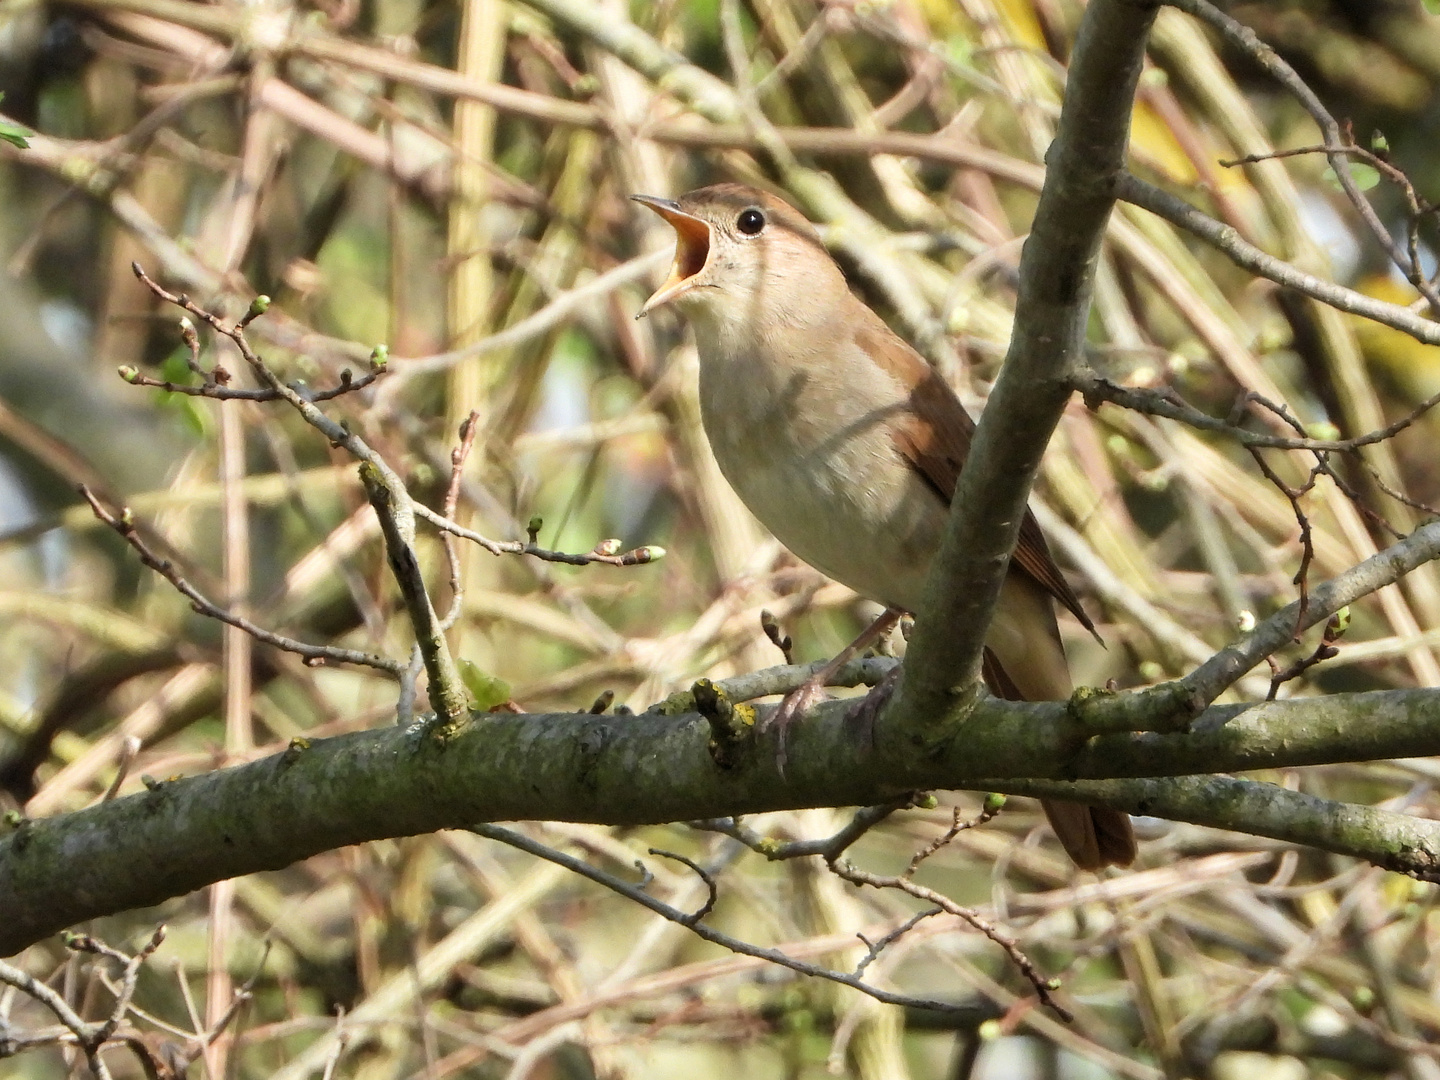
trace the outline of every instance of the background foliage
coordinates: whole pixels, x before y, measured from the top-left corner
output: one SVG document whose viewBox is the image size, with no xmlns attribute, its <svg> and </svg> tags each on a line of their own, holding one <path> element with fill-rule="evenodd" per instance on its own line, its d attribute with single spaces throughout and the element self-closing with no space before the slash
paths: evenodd
<svg viewBox="0 0 1440 1080">
<path fill-rule="evenodd" d="M 275 299 L 254 338 L 283 375 L 323 386 L 388 342 L 392 374 L 333 407 L 438 507 L 461 419 L 481 416 L 460 512 L 487 536 L 518 540 L 537 515 L 543 545 L 582 552 L 608 537 L 669 552 L 652 566 L 572 568 L 466 550 L 453 648 L 527 711 L 582 709 L 604 692 L 637 710 L 692 682 L 777 663 L 759 615 L 772 610 L 807 660 L 836 652 L 868 607 L 789 558 L 745 513 L 718 475 L 698 425 L 692 344 L 671 314 L 631 321 L 662 269 L 669 231 L 625 195 L 672 194 L 725 177 L 775 185 L 818 221 L 855 287 L 979 406 L 1005 347 L 1016 264 L 1055 120 L 1079 6 L 1067 0 L 859 3 L 770 0 L 633 4 L 572 0 L 234 6 L 88 0 L 64 7 L 12 1 L 0 7 L 0 108 L 34 135 L 28 149 L 0 145 L 0 297 L 0 796 L 36 817 L 76 808 L 143 782 L 275 753 L 291 740 L 393 722 L 395 685 L 371 671 L 314 667 L 221 630 L 137 562 L 72 493 L 79 481 L 121 499 L 201 589 L 291 636 L 405 656 L 409 634 L 354 467 L 284 410 L 138 389 L 114 376 L 119 364 L 179 382 L 190 378 L 176 321 L 132 276 L 130 262 L 236 316 L 256 292 Z M 300 1063 L 356 1076 L 821 1075 L 827 1068 L 872 1077 L 1439 1075 L 1435 888 L 1313 852 L 1149 822 L 1140 866 L 1103 884 L 1075 883 L 1035 813 L 1015 805 L 930 859 L 920 879 L 1000 921 L 1065 989 L 1077 1022 L 1063 1026 L 1027 999 L 1023 982 L 989 941 L 933 918 L 880 957 L 872 977 L 976 1005 L 959 1019 L 897 1010 L 727 954 L 574 877 L 466 833 L 349 848 L 91 928 L 111 944 L 139 944 L 162 918 L 171 936 L 139 977 L 136 1005 L 183 1032 L 215 1026 L 241 980 L 254 994 L 204 1060 L 230 1076 L 301 1075 Z M 1110 647 L 1065 627 L 1078 682 L 1135 686 L 1175 676 L 1293 597 L 1300 552 L 1295 509 L 1242 449 L 1175 424 L 1076 401 L 1048 455 L 1036 505 Z M 1133 386 L 1169 385 L 1221 417 L 1245 389 L 1287 402 L 1304 423 L 1353 435 L 1385 425 L 1440 389 L 1434 352 L 1397 333 L 1298 303 L 1138 209 L 1118 207 L 1099 277 L 1092 337 L 1098 369 Z M 1310 118 L 1253 66 L 1168 9 L 1158 22 L 1133 121 L 1132 168 L 1307 269 L 1395 301 L 1414 297 L 1360 232 L 1318 155 L 1231 169 L 1219 161 L 1320 141 Z M 1287 56 L 1366 144 L 1375 130 L 1423 197 L 1434 192 L 1440 25 L 1417 4 L 1293 2 L 1230 7 Z M 843 968 L 912 907 L 799 862 L 772 865 L 722 835 L 537 824 L 532 835 L 631 876 L 638 858 L 677 907 L 696 908 L 704 886 L 648 848 L 679 850 L 721 874 L 716 924 L 754 941 L 801 943 Z M 1319 577 L 1344 570 L 1423 518 L 1440 490 L 1429 418 L 1376 449 L 1352 481 L 1370 516 L 1326 482 L 1305 498 Z M 1338 654 L 1282 694 L 1440 684 L 1440 589 L 1430 566 L 1357 608 Z M 1411 760 L 1272 775 L 1289 787 L 1431 815 L 1435 766 Z M 874 829 L 854 857 L 890 871 L 980 801 L 960 794 Z M 108 1007 L 100 970 L 53 943 L 17 961 L 93 1013 Z M 873 152 L 887 132 L 939 132 L 966 164 Z M 845 815 L 807 810 L 748 822 L 780 839 L 827 836 Z M 17 1028 L 49 1022 L 38 1006 L 7 992 L 0 1013 Z M 1398 233 L 1406 210 L 1397 188 L 1380 183 L 1369 197 Z M 422 547 L 437 595 L 449 602 L 444 557 L 433 534 Z M 59 1050 L 16 1058 L 27 1076 L 63 1075 Z M 1304 478 L 1303 454 L 1266 457 L 1291 484 Z M 190 1045 L 142 1016 L 138 1028 Z"/>
</svg>

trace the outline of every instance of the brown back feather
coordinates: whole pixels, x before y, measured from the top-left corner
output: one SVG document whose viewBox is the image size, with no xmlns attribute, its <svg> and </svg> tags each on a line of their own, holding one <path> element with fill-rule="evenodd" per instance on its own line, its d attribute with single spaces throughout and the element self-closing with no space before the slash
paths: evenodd
<svg viewBox="0 0 1440 1080">
<path fill-rule="evenodd" d="M 899 454 L 914 468 L 947 507 L 951 502 L 975 431 L 975 423 L 944 379 L 912 348 L 867 309 L 870 319 L 862 319 L 855 341 L 902 384 L 913 386 L 908 409 L 892 422 L 892 436 Z M 1012 561 L 1060 602 L 1099 640 L 1098 632 L 1053 559 L 1037 521 L 1027 509 L 1023 520 Z"/>
</svg>

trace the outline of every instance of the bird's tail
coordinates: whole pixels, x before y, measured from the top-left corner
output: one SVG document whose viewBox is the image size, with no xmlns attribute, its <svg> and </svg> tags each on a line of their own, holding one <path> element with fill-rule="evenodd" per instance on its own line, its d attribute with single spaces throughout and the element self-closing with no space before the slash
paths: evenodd
<svg viewBox="0 0 1440 1080">
<path fill-rule="evenodd" d="M 1060 843 L 1075 864 L 1083 870 L 1097 871 L 1108 865 L 1128 866 L 1136 859 L 1137 847 L 1129 815 L 1119 811 L 1063 801 L 1041 800 L 1041 805 Z M 984 651 L 982 675 L 992 694 L 1007 700 L 1027 700 L 988 646 Z"/>
</svg>

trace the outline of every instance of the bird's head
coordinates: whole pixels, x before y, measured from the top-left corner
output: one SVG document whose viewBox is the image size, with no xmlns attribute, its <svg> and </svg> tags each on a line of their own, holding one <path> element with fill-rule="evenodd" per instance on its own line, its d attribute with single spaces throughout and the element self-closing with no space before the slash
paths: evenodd
<svg viewBox="0 0 1440 1080">
<path fill-rule="evenodd" d="M 847 295 L 844 278 L 813 226 L 801 213 L 777 197 L 745 185 L 727 183 L 693 190 L 674 200 L 645 195 L 631 196 L 666 220 L 677 233 L 676 253 L 669 277 L 641 308 L 640 316 L 672 302 L 688 316 L 736 329 L 742 321 L 751 325 L 805 324 L 818 315 L 822 298 Z"/>
</svg>

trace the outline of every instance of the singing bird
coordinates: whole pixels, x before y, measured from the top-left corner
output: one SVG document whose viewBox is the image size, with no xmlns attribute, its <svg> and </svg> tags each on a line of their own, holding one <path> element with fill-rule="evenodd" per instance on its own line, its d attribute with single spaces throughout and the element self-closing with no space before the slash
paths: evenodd
<svg viewBox="0 0 1440 1080">
<path fill-rule="evenodd" d="M 671 274 L 640 311 L 642 315 L 671 304 L 692 323 L 700 360 L 699 389 L 704 428 L 722 472 L 750 510 L 791 552 L 828 576 L 894 611 L 916 611 L 921 605 L 930 560 L 941 544 L 949 507 L 971 440 L 975 423 L 941 376 L 854 294 L 811 223 L 787 202 L 753 187 L 727 183 L 693 190 L 674 201 L 653 196 L 632 196 L 671 224 L 678 238 Z M 1028 511 L 986 642 L 984 677 L 991 692 L 1011 700 L 1066 700 L 1073 689 L 1051 599 L 1058 599 L 1093 633 L 1092 623 L 1051 557 L 1038 525 Z M 1049 800 L 1043 804 L 1052 827 L 1072 860 L 1084 870 L 1131 863 L 1137 851 L 1128 815 L 1111 810 Z"/>
</svg>

